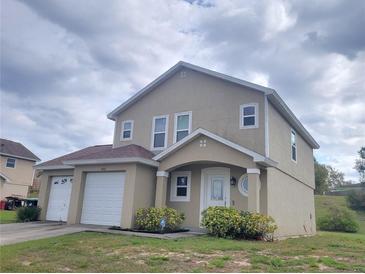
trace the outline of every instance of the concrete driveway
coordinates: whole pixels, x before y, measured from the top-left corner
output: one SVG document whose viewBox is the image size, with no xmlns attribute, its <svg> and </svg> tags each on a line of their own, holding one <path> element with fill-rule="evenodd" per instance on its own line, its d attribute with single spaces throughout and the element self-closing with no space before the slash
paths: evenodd
<svg viewBox="0 0 365 274">
<path fill-rule="evenodd" d="M 86 227 L 67 225 L 54 222 L 30 222 L 28 223 L 0 224 L 0 245 L 4 245 L 27 241 L 32 240 L 52 237 L 74 233 L 84 231 L 88 229 Z"/>
</svg>

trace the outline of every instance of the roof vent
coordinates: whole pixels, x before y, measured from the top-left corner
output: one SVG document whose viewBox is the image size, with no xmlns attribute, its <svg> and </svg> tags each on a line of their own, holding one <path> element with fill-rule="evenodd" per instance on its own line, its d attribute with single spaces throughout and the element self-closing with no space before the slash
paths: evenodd
<svg viewBox="0 0 365 274">
<path fill-rule="evenodd" d="M 186 71 L 181 71 L 180 74 L 180 78 L 185 78 L 186 76 Z"/>
</svg>

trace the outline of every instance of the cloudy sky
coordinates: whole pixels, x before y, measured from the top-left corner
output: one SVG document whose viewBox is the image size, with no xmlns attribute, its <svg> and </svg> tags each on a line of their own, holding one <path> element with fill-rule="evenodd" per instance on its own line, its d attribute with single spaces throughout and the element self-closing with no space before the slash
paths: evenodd
<svg viewBox="0 0 365 274">
<path fill-rule="evenodd" d="M 329 1 L 164 1 L 160 0 L 126 1 L 71 1 L 67 0 L 49 1 L 34 0 L 30 1 L 1 0 L 1 137 L 22 142 L 44 160 L 91 145 L 112 143 L 113 122 L 106 119 L 106 114 L 149 82 L 180 60 L 186 61 L 276 89 L 285 101 L 320 144 L 322 148 L 314 153 L 319 161 L 332 165 L 346 174 L 346 179 L 358 180 L 357 175 L 352 168 L 358 150 L 365 142 L 365 1 L 359 0 Z"/>
</svg>

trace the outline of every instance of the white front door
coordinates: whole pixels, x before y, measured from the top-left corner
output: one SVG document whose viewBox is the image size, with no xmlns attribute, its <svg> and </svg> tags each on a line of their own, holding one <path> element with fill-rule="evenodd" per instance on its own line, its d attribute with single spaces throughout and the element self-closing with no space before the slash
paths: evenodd
<svg viewBox="0 0 365 274">
<path fill-rule="evenodd" d="M 59 176 L 57 177 L 52 177 L 50 191 L 47 211 L 46 216 L 46 220 L 55 221 L 62 221 L 66 222 L 67 221 L 69 205 L 70 201 L 72 186 L 72 176 Z"/>
<path fill-rule="evenodd" d="M 207 187 L 207 207 L 214 206 L 227 206 L 227 189 L 226 185 L 225 176 L 223 175 L 210 175 L 208 176 Z"/>
<path fill-rule="evenodd" d="M 97 173 L 87 173 L 86 178 L 81 219 L 81 223 L 86 224 L 106 225 L 115 226 L 121 226 L 122 210 L 124 192 L 125 174 L 124 172 L 101 172 Z"/>
<path fill-rule="evenodd" d="M 230 169 L 223 167 L 214 167 L 212 168 L 208 168 L 202 169 L 201 183 L 200 208 L 200 213 L 205 209 L 211 206 L 223 206 L 230 207 Z"/>
</svg>

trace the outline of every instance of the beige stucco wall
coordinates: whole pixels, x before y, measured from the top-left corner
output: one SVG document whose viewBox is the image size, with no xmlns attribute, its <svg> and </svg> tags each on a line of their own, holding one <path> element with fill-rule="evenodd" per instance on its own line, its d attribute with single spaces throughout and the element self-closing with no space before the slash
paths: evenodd
<svg viewBox="0 0 365 274">
<path fill-rule="evenodd" d="M 268 108 L 269 122 L 269 154 L 270 158 L 278 162 L 277 168 L 295 177 L 300 181 L 303 182 L 313 188 L 315 187 L 314 178 L 314 165 L 313 150 L 296 131 L 297 143 L 297 163 L 291 160 L 291 126 L 278 112 L 270 102 Z"/>
<path fill-rule="evenodd" d="M 159 170 L 168 171 L 176 168 L 182 165 L 185 165 L 194 162 L 202 161 L 219 162 L 226 164 L 230 164 L 236 166 L 241 166 L 247 168 L 254 168 L 257 166 L 253 161 L 252 157 L 246 155 L 221 143 L 203 135 L 202 135 L 197 138 L 189 143 L 179 150 L 171 154 L 160 162 Z M 200 141 L 205 141 L 206 146 L 201 148 Z"/>
<path fill-rule="evenodd" d="M 73 176 L 73 181 L 69 208 L 68 219 L 68 224 L 75 224 L 80 223 L 82 210 L 83 198 L 86 176 L 87 172 L 126 172 L 124 191 L 124 195 L 121 199 L 121 203 L 123 199 L 122 212 L 122 216 L 121 227 L 128 228 L 132 227 L 136 209 L 143 207 L 150 207 L 154 205 L 155 197 L 155 190 L 156 168 L 130 163 L 132 164 L 118 164 L 98 165 L 76 166 L 74 170 L 65 170 L 43 171 L 41 178 L 41 183 L 39 199 L 39 204 L 42 209 L 40 219 L 45 221 L 50 189 L 51 178 L 54 176 L 65 176 L 69 175 Z"/>
<path fill-rule="evenodd" d="M 3 199 L 4 197 L 17 195 L 16 196 L 26 197 L 28 193 L 29 186 L 31 186 L 33 182 L 33 165 L 36 163 L 33 161 L 26 160 L 13 157 L 8 158 L 16 158 L 15 168 L 6 168 L 7 157 L 2 155 L 0 157 L 0 172 L 10 179 L 12 182 L 6 182 L 1 189 L 0 198 Z"/>
<path fill-rule="evenodd" d="M 268 214 L 274 218 L 278 226 L 276 234 L 277 237 L 287 236 L 308 235 L 315 234 L 316 230 L 315 220 L 314 197 L 313 189 L 304 184 L 274 168 L 268 168 L 267 171 L 268 182 L 267 180 L 268 206 Z"/>
<path fill-rule="evenodd" d="M 134 219 L 136 212 L 139 208 L 143 208 L 154 207 L 155 202 L 156 178 L 156 173 L 157 169 L 155 168 L 144 165 L 137 165 L 135 184 L 134 197 L 133 205 L 132 226 L 134 223 Z"/>
<path fill-rule="evenodd" d="M 119 115 L 116 121 L 115 127 L 114 146 L 119 146 L 132 143 L 140 145 L 148 149 L 151 149 L 151 138 L 152 122 L 153 116 L 162 115 L 169 115 L 168 138 L 168 145 L 173 144 L 174 118 L 174 114 L 179 112 L 188 111 L 192 111 L 192 130 L 196 129 L 201 127 L 216 134 L 264 155 L 264 97 L 261 92 L 253 91 L 238 85 L 197 72 L 186 69 L 186 78 L 181 78 L 179 72 L 173 76 Z M 239 121 L 240 105 L 249 103 L 259 103 L 259 129 L 240 129 Z M 134 124 L 133 141 L 120 142 L 121 126 L 122 120 L 134 120 Z"/>
</svg>

